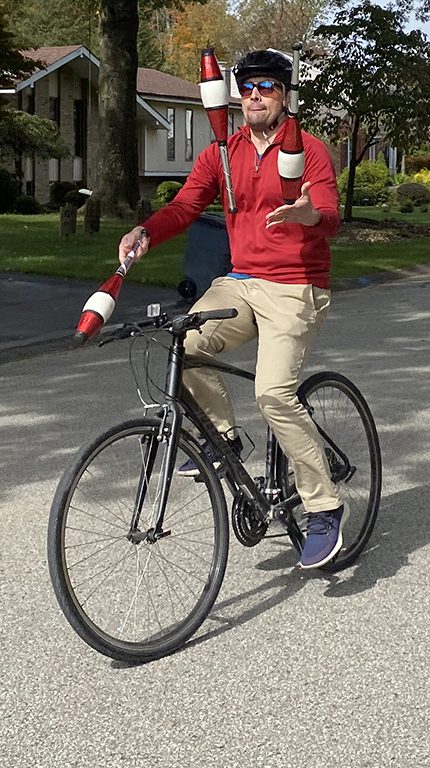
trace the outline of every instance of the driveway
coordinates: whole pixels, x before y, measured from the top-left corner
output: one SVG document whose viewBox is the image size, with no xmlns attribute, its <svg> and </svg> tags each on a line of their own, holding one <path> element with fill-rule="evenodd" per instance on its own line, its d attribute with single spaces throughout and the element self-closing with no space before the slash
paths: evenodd
<svg viewBox="0 0 430 768">
<path fill-rule="evenodd" d="M 49 583 L 46 560 L 46 525 L 57 480 L 78 447 L 111 423 L 140 412 L 127 357 L 127 342 L 15 359 L 0 366 L 2 437 L 0 448 L 2 551 L 0 565 L 1 635 L 1 719 L 0 752 L 4 768 L 82 768 L 153 768 L 333 768 L 421 768 L 430 765 L 429 719 L 430 506 L 429 489 L 430 402 L 429 375 L 430 281 L 422 277 L 334 294 L 331 315 L 320 336 L 307 370 L 334 369 L 354 379 L 370 403 L 379 429 L 384 463 L 384 484 L 380 518 L 366 552 L 355 566 L 337 575 L 299 572 L 294 553 L 283 538 L 264 541 L 254 549 L 245 549 L 232 539 L 227 575 L 212 617 L 180 653 L 144 666 L 128 667 L 96 654 L 74 634 L 58 608 Z M 252 407 L 252 390 L 236 389 L 239 419 L 262 446 L 262 423 Z M 255 345 L 246 345 L 235 360 L 252 368 Z M 159 345 L 153 353 L 153 371 L 161 370 L 164 351 Z"/>
</svg>

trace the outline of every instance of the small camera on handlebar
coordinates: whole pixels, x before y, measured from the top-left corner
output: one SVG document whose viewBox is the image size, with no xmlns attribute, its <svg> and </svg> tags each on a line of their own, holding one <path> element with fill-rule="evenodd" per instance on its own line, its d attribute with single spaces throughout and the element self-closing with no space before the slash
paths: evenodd
<svg viewBox="0 0 430 768">
<path fill-rule="evenodd" d="M 160 303 L 153 303 L 148 305 L 147 306 L 147 317 L 150 318 L 155 318 L 160 316 L 161 312 L 161 307 Z"/>
</svg>

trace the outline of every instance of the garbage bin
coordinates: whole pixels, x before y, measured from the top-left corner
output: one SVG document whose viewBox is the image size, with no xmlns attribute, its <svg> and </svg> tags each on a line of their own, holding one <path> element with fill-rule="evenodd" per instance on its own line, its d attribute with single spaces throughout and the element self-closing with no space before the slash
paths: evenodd
<svg viewBox="0 0 430 768">
<path fill-rule="evenodd" d="M 186 302 L 191 303 L 200 297 L 210 285 L 213 279 L 226 274 L 231 270 L 231 260 L 228 237 L 224 217 L 206 213 L 200 215 L 198 219 L 190 226 L 185 254 L 184 273 L 185 277 L 179 284 L 177 288 L 180 295 Z"/>
</svg>

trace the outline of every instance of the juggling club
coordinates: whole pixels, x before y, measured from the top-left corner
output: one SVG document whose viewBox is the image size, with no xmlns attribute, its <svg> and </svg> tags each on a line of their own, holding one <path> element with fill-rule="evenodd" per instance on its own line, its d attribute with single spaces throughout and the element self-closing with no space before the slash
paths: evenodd
<svg viewBox="0 0 430 768">
<path fill-rule="evenodd" d="M 113 313 L 123 282 L 124 278 L 134 261 L 137 249 L 141 244 L 141 239 L 138 239 L 124 261 L 112 276 L 100 286 L 98 290 L 92 294 L 83 307 L 81 315 L 74 337 L 74 342 L 75 346 L 81 346 L 90 338 L 99 332 L 103 326 Z M 142 228 L 141 238 L 146 235 L 146 231 Z"/>
<path fill-rule="evenodd" d="M 278 157 L 278 170 L 280 177 L 283 196 L 287 204 L 293 204 L 301 193 L 302 177 L 304 172 L 305 158 L 302 136 L 298 117 L 299 107 L 298 97 L 300 52 L 302 48 L 302 43 L 294 43 L 293 48 L 293 55 L 290 102 L 288 112 L 288 117 L 283 140 L 280 147 Z"/>
<path fill-rule="evenodd" d="M 201 58 L 201 76 L 200 89 L 202 101 L 219 148 L 228 198 L 229 204 L 229 213 L 237 212 L 232 184 L 231 171 L 227 147 L 228 129 L 228 110 L 229 94 L 217 60 L 213 48 L 202 49 Z"/>
</svg>

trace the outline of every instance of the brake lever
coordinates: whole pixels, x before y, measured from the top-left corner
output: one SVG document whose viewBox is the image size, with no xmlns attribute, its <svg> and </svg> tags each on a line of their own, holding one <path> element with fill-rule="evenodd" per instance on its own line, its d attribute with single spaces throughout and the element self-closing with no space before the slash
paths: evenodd
<svg viewBox="0 0 430 768">
<path fill-rule="evenodd" d="M 100 347 L 105 346 L 105 345 L 114 341 L 118 338 L 116 335 L 110 335 L 101 339 L 97 342 L 97 346 Z"/>
<path fill-rule="evenodd" d="M 135 330 L 136 326 L 132 324 L 124 324 L 123 326 L 102 338 L 98 343 L 98 346 L 101 347 L 116 340 L 121 340 L 129 337 L 133 335 L 133 330 Z"/>
</svg>

